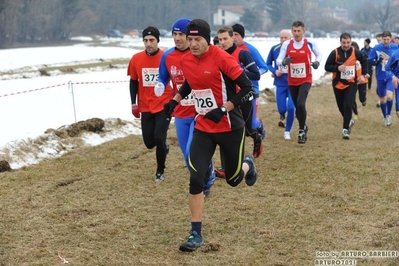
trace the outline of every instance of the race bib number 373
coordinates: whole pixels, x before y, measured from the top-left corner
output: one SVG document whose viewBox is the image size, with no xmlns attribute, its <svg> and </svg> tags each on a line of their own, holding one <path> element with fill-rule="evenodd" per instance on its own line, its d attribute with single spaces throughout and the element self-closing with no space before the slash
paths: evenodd
<svg viewBox="0 0 399 266">
<path fill-rule="evenodd" d="M 159 73 L 158 68 L 143 68 L 142 71 L 142 80 L 143 86 L 149 86 L 151 87 L 155 86 L 158 80 Z"/>
</svg>

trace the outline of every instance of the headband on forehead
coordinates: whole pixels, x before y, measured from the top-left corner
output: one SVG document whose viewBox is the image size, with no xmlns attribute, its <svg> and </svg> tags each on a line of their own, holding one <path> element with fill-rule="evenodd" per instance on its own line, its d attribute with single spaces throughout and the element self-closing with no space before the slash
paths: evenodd
<svg viewBox="0 0 399 266">
<path fill-rule="evenodd" d="M 187 29 L 187 35 L 196 36 L 200 36 L 204 38 L 207 42 L 209 45 L 210 43 L 210 29 L 203 27 L 193 26 L 189 26 Z"/>
</svg>

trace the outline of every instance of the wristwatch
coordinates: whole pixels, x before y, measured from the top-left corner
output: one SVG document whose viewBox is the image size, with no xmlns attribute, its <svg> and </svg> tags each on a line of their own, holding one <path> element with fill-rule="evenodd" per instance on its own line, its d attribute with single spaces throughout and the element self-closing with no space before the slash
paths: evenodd
<svg viewBox="0 0 399 266">
<path fill-rule="evenodd" d="M 223 106 L 222 106 L 219 108 L 223 111 L 221 112 L 227 113 L 227 109 Z"/>
</svg>

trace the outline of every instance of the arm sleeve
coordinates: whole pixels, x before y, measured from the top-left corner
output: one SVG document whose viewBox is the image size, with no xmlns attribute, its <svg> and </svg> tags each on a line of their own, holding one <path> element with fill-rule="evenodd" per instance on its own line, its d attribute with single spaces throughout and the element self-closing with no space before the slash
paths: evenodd
<svg viewBox="0 0 399 266">
<path fill-rule="evenodd" d="M 272 48 L 269 53 L 267 58 L 266 63 L 268 67 L 269 71 L 271 71 L 275 76 L 276 71 L 276 67 L 275 69 L 273 65 L 274 57 L 273 48 Z"/>
<path fill-rule="evenodd" d="M 368 74 L 368 70 L 367 55 L 364 53 L 358 50 L 356 50 L 356 56 L 357 60 L 361 63 L 362 71 L 362 75 L 364 75 Z"/>
<path fill-rule="evenodd" d="M 166 88 L 168 84 L 170 79 L 170 75 L 167 69 L 166 62 L 166 57 L 167 53 L 164 53 L 161 58 L 159 66 L 159 73 L 158 82 L 160 82 L 164 84 L 165 88 Z"/>
<path fill-rule="evenodd" d="M 178 92 L 181 95 L 182 99 L 183 99 L 188 96 L 191 92 L 191 87 L 188 83 L 186 79 L 180 88 Z"/>
<path fill-rule="evenodd" d="M 312 50 L 315 56 L 315 61 L 321 62 L 322 58 L 322 54 L 316 43 L 312 43 Z"/>
<path fill-rule="evenodd" d="M 234 80 L 235 84 L 236 84 L 242 89 L 230 100 L 233 104 L 236 107 L 249 100 L 254 94 L 254 89 L 252 83 L 245 74 L 244 71 L 238 78 Z"/>
<path fill-rule="evenodd" d="M 259 69 L 260 75 L 262 75 L 268 71 L 268 68 L 264 60 L 258 50 L 254 47 L 251 46 L 247 48 L 250 50 L 250 53 L 257 66 Z"/>
<path fill-rule="evenodd" d="M 259 80 L 260 78 L 260 73 L 258 68 L 250 53 L 245 51 L 246 50 L 241 50 L 240 55 L 240 61 L 243 65 L 244 67 L 245 73 L 251 81 L 252 80 Z"/>
<path fill-rule="evenodd" d="M 282 62 L 286 56 L 287 49 L 289 42 L 289 40 L 288 40 L 284 42 L 281 47 L 280 52 L 277 59 L 276 58 L 276 62 L 277 66 L 281 66 L 282 64 Z"/>
<path fill-rule="evenodd" d="M 375 46 L 371 51 L 368 58 L 368 63 L 372 65 L 377 65 L 378 61 L 377 63 L 377 56 L 378 58 L 375 48 Z"/>
<path fill-rule="evenodd" d="M 138 80 L 134 80 L 130 79 L 129 88 L 130 86 L 130 92 L 131 102 L 132 104 L 136 104 L 136 99 L 138 88 Z"/>
<path fill-rule="evenodd" d="M 335 61 L 335 50 L 333 50 L 328 57 L 325 64 L 325 71 L 330 72 L 338 72 L 338 65 Z"/>
<path fill-rule="evenodd" d="M 398 77 L 398 63 L 399 59 L 396 52 L 388 59 L 386 66 L 385 67 L 386 71 L 386 75 L 391 78 L 395 77 L 394 76 Z"/>
</svg>

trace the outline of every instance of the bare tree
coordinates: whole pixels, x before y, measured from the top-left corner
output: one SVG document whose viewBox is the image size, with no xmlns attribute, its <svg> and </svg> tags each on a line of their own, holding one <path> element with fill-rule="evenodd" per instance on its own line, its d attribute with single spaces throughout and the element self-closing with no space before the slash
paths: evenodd
<svg viewBox="0 0 399 266">
<path fill-rule="evenodd" d="M 7 1 L 5 0 L 0 0 L 0 48 L 3 48 L 5 43 L 6 36 L 5 32 L 6 18 L 5 12 L 7 5 Z"/>
<path fill-rule="evenodd" d="M 356 11 L 355 16 L 356 22 L 360 23 L 364 25 L 376 24 L 381 31 L 388 30 L 392 31 L 397 29 L 399 25 L 399 19 L 397 15 L 399 9 L 392 1 L 388 0 L 375 1 L 371 0 L 368 0 Z"/>
<path fill-rule="evenodd" d="M 376 14 L 375 19 L 381 30 L 391 30 L 397 20 L 396 17 L 396 13 L 397 15 L 398 8 L 393 5 L 393 1 L 387 0 L 381 0 L 375 2 L 376 8 Z"/>
<path fill-rule="evenodd" d="M 286 16 L 284 17 L 290 18 L 292 22 L 295 21 L 299 20 L 304 22 L 305 26 L 309 24 L 310 24 L 312 16 L 311 12 L 312 8 L 313 10 L 319 5 L 317 0 L 294 0 L 296 1 L 288 0 L 283 0 L 281 1 L 284 7 L 283 12 L 284 12 L 283 17 Z"/>
</svg>

